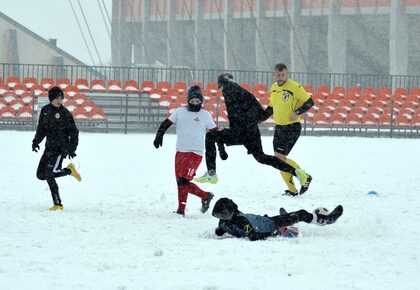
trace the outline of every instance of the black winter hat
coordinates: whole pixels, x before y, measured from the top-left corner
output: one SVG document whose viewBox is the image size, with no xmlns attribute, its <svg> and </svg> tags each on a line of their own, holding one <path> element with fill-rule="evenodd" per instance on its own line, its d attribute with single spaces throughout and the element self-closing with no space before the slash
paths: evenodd
<svg viewBox="0 0 420 290">
<path fill-rule="evenodd" d="M 218 88 L 219 88 L 225 85 L 229 82 L 234 82 L 232 74 L 226 72 L 221 74 L 218 77 L 218 82 L 217 80 Z"/>
<path fill-rule="evenodd" d="M 187 98 L 188 103 L 191 99 L 196 98 L 198 98 L 202 103 L 203 101 L 203 96 L 201 92 L 202 91 L 194 91 L 190 92 L 189 90 Z"/>
<path fill-rule="evenodd" d="M 201 93 L 202 91 L 200 87 L 201 86 L 196 85 L 192 85 L 194 86 L 190 86 L 188 89 L 188 92 L 187 93 L 189 94 L 193 92 L 199 92 Z"/>
<path fill-rule="evenodd" d="M 51 102 L 55 99 L 59 97 L 64 98 L 64 93 L 62 89 L 56 86 L 49 89 L 48 94 L 49 101 Z"/>
<path fill-rule="evenodd" d="M 231 199 L 227 198 L 220 198 L 215 204 L 212 213 L 213 216 L 220 219 L 226 220 L 230 220 L 238 210 L 238 206 Z"/>
</svg>

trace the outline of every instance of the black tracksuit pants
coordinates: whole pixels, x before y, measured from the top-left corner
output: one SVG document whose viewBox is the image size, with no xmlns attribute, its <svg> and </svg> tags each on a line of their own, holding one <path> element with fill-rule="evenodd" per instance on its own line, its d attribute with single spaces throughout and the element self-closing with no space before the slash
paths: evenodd
<svg viewBox="0 0 420 290">
<path fill-rule="evenodd" d="M 59 189 L 55 179 L 56 178 L 72 174 L 71 173 L 71 170 L 66 168 L 62 169 L 63 155 L 47 151 L 45 151 L 42 156 L 37 170 L 37 178 L 41 180 L 46 180 L 49 186 L 54 204 L 61 204 L 61 200 L 59 194 Z"/>
<path fill-rule="evenodd" d="M 261 140 L 261 136 L 258 127 L 256 127 L 245 131 L 243 130 L 236 130 L 231 128 L 227 129 L 222 129 L 221 131 L 211 132 L 211 131 L 207 133 L 205 142 L 206 146 L 206 164 L 208 170 L 216 170 L 216 142 L 220 150 L 225 143 L 227 146 L 238 145 L 242 145 L 246 147 L 249 154 L 252 154 L 255 159 L 260 163 L 271 166 L 279 170 L 290 173 L 295 176 L 295 168 L 274 156 L 265 154 L 262 147 Z"/>
<path fill-rule="evenodd" d="M 311 223 L 313 218 L 313 214 L 308 212 L 305 210 L 299 210 L 299 211 L 287 213 L 288 214 L 276 215 L 278 216 L 268 217 L 274 221 L 277 227 L 290 226 L 301 221 L 305 222 L 306 223 Z"/>
</svg>

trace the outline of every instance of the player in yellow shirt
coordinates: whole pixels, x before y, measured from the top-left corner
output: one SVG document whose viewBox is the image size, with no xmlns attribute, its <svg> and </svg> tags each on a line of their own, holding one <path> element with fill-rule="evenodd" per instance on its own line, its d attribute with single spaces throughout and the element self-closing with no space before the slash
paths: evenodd
<svg viewBox="0 0 420 290">
<path fill-rule="evenodd" d="M 300 168 L 298 164 L 287 156 L 293 148 L 301 133 L 301 120 L 300 115 L 304 113 L 311 108 L 314 104 L 312 99 L 298 82 L 288 78 L 288 71 L 285 64 L 280 63 L 275 66 L 274 75 L 276 82 L 271 85 L 270 92 L 270 102 L 265 111 L 265 119 L 272 115 L 276 124 L 273 140 L 273 144 L 275 155 L 278 158 L 289 164 L 295 168 Z M 301 187 L 298 193 L 293 181 L 293 177 L 290 173 L 281 171 L 281 174 L 288 188 L 285 192 L 285 195 L 295 196 L 299 194 L 303 194 L 307 190 L 313 177 L 308 176 L 307 183 Z"/>
</svg>

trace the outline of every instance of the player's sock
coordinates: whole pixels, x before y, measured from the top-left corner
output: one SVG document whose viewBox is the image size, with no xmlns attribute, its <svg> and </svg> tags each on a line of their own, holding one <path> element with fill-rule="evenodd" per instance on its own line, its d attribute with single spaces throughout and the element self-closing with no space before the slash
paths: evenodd
<svg viewBox="0 0 420 290">
<path fill-rule="evenodd" d="M 292 193 L 291 196 L 298 195 L 298 190 L 297 190 L 293 180 L 293 176 L 291 173 L 287 172 L 280 171 L 281 175 L 287 186 L 288 190 L 288 192 Z M 288 158 L 284 161 L 287 163 L 296 169 L 296 168 L 300 168 L 299 165 L 293 160 Z"/>
<path fill-rule="evenodd" d="M 185 213 L 185 210 L 187 201 L 188 193 L 188 189 L 185 187 L 187 186 L 178 186 L 178 207 L 177 212 L 178 214 Z"/>
</svg>

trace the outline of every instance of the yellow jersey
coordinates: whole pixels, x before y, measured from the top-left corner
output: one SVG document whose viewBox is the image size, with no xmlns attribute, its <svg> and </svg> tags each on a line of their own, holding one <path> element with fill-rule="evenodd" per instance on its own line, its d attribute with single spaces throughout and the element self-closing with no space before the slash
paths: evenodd
<svg viewBox="0 0 420 290">
<path fill-rule="evenodd" d="M 297 82 L 289 78 L 283 85 L 279 86 L 277 82 L 273 83 L 270 89 L 270 99 L 269 106 L 273 108 L 273 117 L 276 125 L 286 125 L 302 121 L 301 120 L 299 115 L 294 121 L 290 121 L 290 117 L 293 112 L 297 109 L 301 107 L 303 103 L 307 101 L 310 97 L 301 85 Z"/>
</svg>

